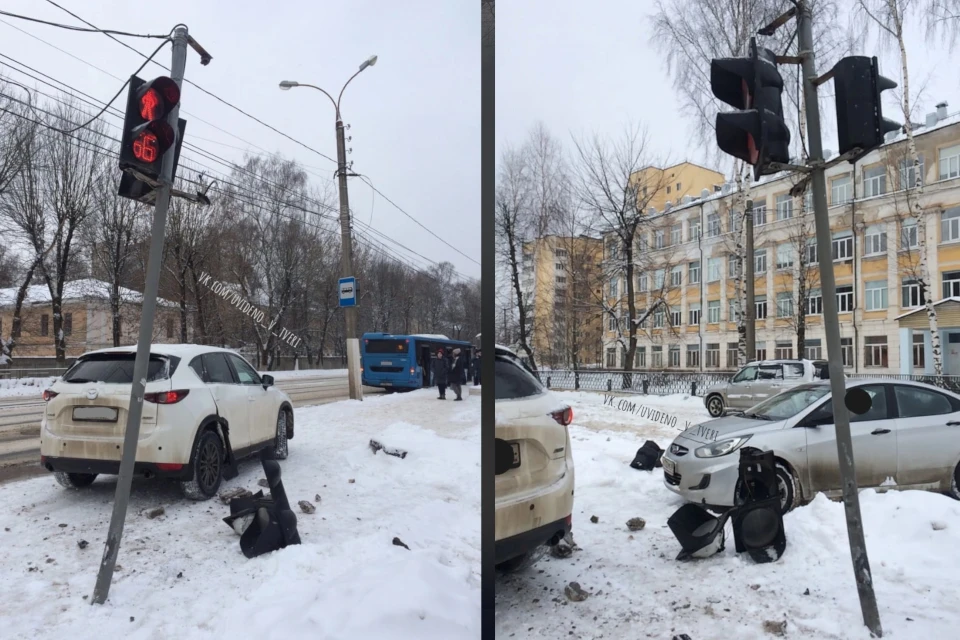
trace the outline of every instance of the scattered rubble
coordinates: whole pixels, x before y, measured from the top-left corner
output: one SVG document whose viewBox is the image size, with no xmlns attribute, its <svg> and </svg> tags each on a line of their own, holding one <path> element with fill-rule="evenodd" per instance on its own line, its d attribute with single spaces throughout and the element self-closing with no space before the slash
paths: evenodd
<svg viewBox="0 0 960 640">
<path fill-rule="evenodd" d="M 626 522 L 626 525 L 630 531 L 637 531 L 641 530 L 645 527 L 646 523 L 644 519 L 639 517 L 635 517 L 630 519 Z"/>
<path fill-rule="evenodd" d="M 232 499 L 240 497 L 249 497 L 253 495 L 249 490 L 241 487 L 237 487 L 223 492 L 218 495 L 223 504 L 228 504 Z"/>
<path fill-rule="evenodd" d="M 763 623 L 764 631 L 771 634 L 781 636 L 785 636 L 786 634 L 787 621 L 772 621 L 768 620 Z"/>
<path fill-rule="evenodd" d="M 298 504 L 302 512 L 308 514 L 312 514 L 316 512 L 316 508 L 313 504 L 308 501 L 304 500 L 299 500 Z"/>
<path fill-rule="evenodd" d="M 164 507 L 160 506 L 162 507 L 157 507 L 153 509 L 146 511 L 144 515 L 149 519 L 154 519 L 162 515 L 164 515 L 165 511 Z"/>
<path fill-rule="evenodd" d="M 569 583 L 564 589 L 564 592 L 569 601 L 580 602 L 588 598 L 590 594 L 583 590 L 579 584 L 580 583 L 574 581 Z"/>
<path fill-rule="evenodd" d="M 392 544 L 396 546 L 401 546 L 407 549 L 407 550 L 411 550 L 410 549 L 399 537 L 394 537 L 392 541 Z"/>
<path fill-rule="evenodd" d="M 598 523 L 599 519 L 598 516 L 594 515 L 590 517 L 590 522 L 595 524 Z"/>
</svg>

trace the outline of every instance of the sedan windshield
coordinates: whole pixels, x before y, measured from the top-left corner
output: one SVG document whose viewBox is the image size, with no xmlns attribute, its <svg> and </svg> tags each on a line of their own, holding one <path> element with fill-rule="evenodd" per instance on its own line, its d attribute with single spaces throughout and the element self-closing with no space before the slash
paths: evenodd
<svg viewBox="0 0 960 640">
<path fill-rule="evenodd" d="M 783 420 L 788 419 L 796 415 L 830 392 L 830 387 L 825 385 L 803 386 L 788 390 L 764 401 L 747 410 L 744 416 L 770 420 Z"/>
</svg>

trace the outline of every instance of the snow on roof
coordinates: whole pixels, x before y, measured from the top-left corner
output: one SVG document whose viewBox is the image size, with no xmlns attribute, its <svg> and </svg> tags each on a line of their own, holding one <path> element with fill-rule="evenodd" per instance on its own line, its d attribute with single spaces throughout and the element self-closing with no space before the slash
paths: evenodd
<svg viewBox="0 0 960 640">
<path fill-rule="evenodd" d="M 62 297 L 64 302 L 72 300 L 92 299 L 109 300 L 111 295 L 111 285 L 106 282 L 94 279 L 81 279 L 64 283 L 63 293 Z M 52 300 L 49 289 L 46 284 L 28 286 L 24 300 L 24 305 L 50 304 Z M 5 288 L 0 290 L 0 306 L 14 306 L 19 288 Z M 142 293 L 120 286 L 119 291 L 121 300 L 126 303 L 134 303 L 139 304 L 142 300 Z M 157 304 L 163 306 L 177 306 L 172 302 L 158 297 Z"/>
<path fill-rule="evenodd" d="M 185 358 L 204 353 L 217 352 L 228 352 L 237 353 L 237 350 L 217 347 L 215 346 L 191 344 L 167 344 L 158 343 L 150 345 L 150 352 L 154 354 L 176 356 Z M 83 355 L 87 355 L 93 353 L 135 353 L 137 350 L 137 345 L 126 345 L 128 346 L 113 347 L 90 351 Z"/>
<path fill-rule="evenodd" d="M 895 319 L 898 320 L 917 313 L 926 311 L 926 306 L 922 306 L 911 310 L 896 317 Z M 933 303 L 932 306 L 936 307 L 941 304 L 947 302 L 955 302 L 960 303 L 960 297 L 947 297 Z"/>
<path fill-rule="evenodd" d="M 412 334 L 412 337 L 419 337 L 423 338 L 432 339 L 451 340 L 446 335 L 440 334 Z"/>
</svg>

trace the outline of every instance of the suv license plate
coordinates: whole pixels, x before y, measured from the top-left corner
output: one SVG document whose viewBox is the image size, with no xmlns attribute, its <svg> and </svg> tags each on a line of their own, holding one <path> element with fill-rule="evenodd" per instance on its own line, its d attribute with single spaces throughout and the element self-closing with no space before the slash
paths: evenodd
<svg viewBox="0 0 960 640">
<path fill-rule="evenodd" d="M 517 468 L 521 465 L 520 444 L 518 443 L 511 443 L 511 446 L 513 454 L 513 468 Z"/>
<path fill-rule="evenodd" d="M 661 457 L 662 465 L 665 472 L 675 476 L 676 470 L 676 463 L 672 460 L 665 457 Z"/>
<path fill-rule="evenodd" d="M 78 421 L 111 422 L 117 422 L 118 418 L 118 409 L 110 407 L 103 407 L 95 406 L 87 407 L 79 406 L 73 408 L 73 420 Z"/>
</svg>

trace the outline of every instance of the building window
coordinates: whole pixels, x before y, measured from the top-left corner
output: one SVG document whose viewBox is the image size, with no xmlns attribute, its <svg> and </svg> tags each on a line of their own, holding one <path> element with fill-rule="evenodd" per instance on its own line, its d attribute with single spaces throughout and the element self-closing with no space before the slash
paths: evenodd
<svg viewBox="0 0 960 640">
<path fill-rule="evenodd" d="M 943 298 L 956 297 L 960 297 L 960 271 L 952 271 L 942 273 L 942 280 Z"/>
<path fill-rule="evenodd" d="M 663 368 L 662 350 L 662 346 L 652 346 L 651 351 L 652 367 L 655 369 L 659 369 Z"/>
<path fill-rule="evenodd" d="M 676 191 L 679 192 L 681 191 L 681 183 L 677 182 L 679 183 L 676 183 Z"/>
<path fill-rule="evenodd" d="M 864 367 L 888 367 L 888 359 L 887 336 L 866 336 L 864 339 Z"/>
<path fill-rule="evenodd" d="M 682 285 L 682 266 L 676 266 L 671 269 L 671 286 L 678 287 Z"/>
<path fill-rule="evenodd" d="M 793 267 L 795 256 L 794 246 L 787 244 L 782 244 L 777 247 L 777 269 L 788 269 Z"/>
<path fill-rule="evenodd" d="M 835 261 L 851 260 L 853 256 L 853 241 L 852 232 L 846 231 L 834 233 L 831 244 L 832 258 Z"/>
<path fill-rule="evenodd" d="M 728 321 L 734 323 L 739 322 L 739 314 L 737 310 L 737 304 L 736 299 L 730 299 L 728 307 Z"/>
<path fill-rule="evenodd" d="M 689 237 L 691 241 L 694 240 L 699 239 L 701 232 L 701 223 L 700 218 L 689 220 Z"/>
<path fill-rule="evenodd" d="M 782 318 L 793 317 L 793 303 L 792 294 L 788 292 L 782 292 L 777 294 L 777 317 Z"/>
<path fill-rule="evenodd" d="M 606 367 L 611 369 L 615 369 L 617 365 L 616 360 L 617 352 L 616 348 L 608 348 L 606 351 Z"/>
<path fill-rule="evenodd" d="M 664 285 L 665 277 L 665 269 L 660 269 L 655 271 L 654 276 L 654 289 L 659 291 L 663 289 Z"/>
<path fill-rule="evenodd" d="M 854 353 L 853 338 L 841 338 L 841 353 L 842 363 L 844 367 L 854 367 Z"/>
<path fill-rule="evenodd" d="M 807 255 L 807 265 L 813 265 L 818 264 L 818 250 L 815 237 L 807 241 L 805 248 Z"/>
<path fill-rule="evenodd" d="M 766 249 L 759 249 L 754 251 L 754 267 L 755 275 L 766 272 L 767 266 L 767 254 Z"/>
<path fill-rule="evenodd" d="M 700 324 L 701 316 L 701 309 L 700 304 L 689 304 L 689 324 L 693 326 L 697 326 Z"/>
<path fill-rule="evenodd" d="M 556 284 L 557 286 L 562 288 L 566 286 L 567 280 L 566 276 L 556 276 L 555 278 Z"/>
<path fill-rule="evenodd" d="M 918 228 L 917 221 L 912 218 L 904 220 L 901 226 L 901 242 L 900 249 L 905 250 L 918 247 Z"/>
<path fill-rule="evenodd" d="M 874 311 L 883 310 L 888 307 L 888 289 L 886 280 L 865 282 L 865 305 L 867 311 Z"/>
<path fill-rule="evenodd" d="M 690 284 L 695 284 L 700 282 L 700 273 L 701 263 L 698 261 L 689 263 L 688 274 L 688 279 Z"/>
<path fill-rule="evenodd" d="M 836 178 L 831 181 L 831 205 L 837 205 L 845 204 L 853 200 L 853 180 L 851 175 L 849 174 Z"/>
<path fill-rule="evenodd" d="M 775 344 L 775 359 L 793 359 L 793 344 L 789 341 L 777 341 Z"/>
<path fill-rule="evenodd" d="M 708 343 L 706 346 L 705 363 L 706 367 L 716 368 L 720 367 L 720 343 Z"/>
<path fill-rule="evenodd" d="M 727 351 L 727 367 L 732 369 L 739 367 L 739 346 L 737 342 L 728 342 Z"/>
<path fill-rule="evenodd" d="M 555 262 L 555 270 L 558 271 L 564 271 L 566 270 L 566 266 L 565 264 L 561 262 L 557 262 L 556 264 Z"/>
<path fill-rule="evenodd" d="M 836 287 L 837 302 L 838 308 L 838 313 L 853 312 L 853 289 L 852 285 Z"/>
<path fill-rule="evenodd" d="M 48 336 L 49 330 L 49 314 L 42 314 L 40 320 L 40 336 Z"/>
<path fill-rule="evenodd" d="M 721 280 L 722 267 L 721 258 L 709 258 L 707 266 L 708 270 L 707 282 L 715 282 Z"/>
<path fill-rule="evenodd" d="M 677 245 L 682 243 L 682 225 L 676 225 L 671 227 L 671 245 Z"/>
<path fill-rule="evenodd" d="M 804 350 L 805 358 L 811 360 L 817 360 L 822 359 L 822 352 L 821 339 L 805 339 Z"/>
<path fill-rule="evenodd" d="M 566 249 L 554 249 L 555 256 L 558 258 L 566 258 L 568 254 Z"/>
<path fill-rule="evenodd" d="M 680 348 L 677 344 L 669 347 L 668 358 L 669 356 L 669 367 L 680 367 Z"/>
<path fill-rule="evenodd" d="M 687 368 L 699 368 L 700 364 L 700 356 L 699 345 L 687 345 L 686 364 Z"/>
<path fill-rule="evenodd" d="M 869 168 L 865 168 L 863 172 L 864 194 L 867 198 L 880 195 L 886 193 L 886 168 L 883 164 Z"/>
<path fill-rule="evenodd" d="M 69 312 L 64 314 L 63 331 L 64 335 L 72 335 L 72 313 Z"/>
<path fill-rule="evenodd" d="M 805 193 L 803 198 L 803 202 L 804 212 L 813 212 L 814 208 L 813 201 L 813 195 L 812 191 L 808 189 Z"/>
<path fill-rule="evenodd" d="M 764 204 L 759 205 L 755 204 L 753 209 L 753 213 L 754 225 L 759 226 L 765 225 L 767 221 L 767 216 L 766 205 Z"/>
<path fill-rule="evenodd" d="M 765 296 L 756 296 L 755 299 L 755 320 L 767 319 L 767 302 Z"/>
<path fill-rule="evenodd" d="M 867 228 L 865 238 L 864 255 L 868 256 L 885 254 L 887 251 L 887 237 L 885 225 L 874 225 Z"/>
<path fill-rule="evenodd" d="M 943 180 L 960 176 L 960 145 L 956 145 L 939 150 L 939 179 Z"/>
<path fill-rule="evenodd" d="M 637 346 L 635 353 L 635 368 L 646 368 L 646 346 Z"/>
<path fill-rule="evenodd" d="M 714 237 L 720 235 L 721 231 L 721 226 L 720 215 L 717 213 L 708 214 L 707 223 L 708 227 L 707 232 L 707 237 Z"/>
<path fill-rule="evenodd" d="M 665 319 L 665 314 L 662 309 L 658 309 L 658 310 L 654 312 L 654 328 L 663 328 Z"/>
<path fill-rule="evenodd" d="M 917 171 L 912 158 L 903 158 L 899 164 L 899 189 L 903 190 L 916 187 L 917 179 Z M 924 177 L 925 163 L 923 154 L 918 154 L 919 166 L 919 176 Z"/>
<path fill-rule="evenodd" d="M 618 325 L 617 318 L 612 312 L 608 319 L 608 331 L 616 331 Z"/>
<path fill-rule="evenodd" d="M 914 333 L 912 336 L 912 359 L 914 368 L 923 369 L 925 368 L 925 341 L 924 334 L 920 333 Z"/>
<path fill-rule="evenodd" d="M 720 300 L 714 301 L 708 301 L 708 323 L 720 323 Z"/>
<path fill-rule="evenodd" d="M 608 259 L 613 260 L 618 259 L 618 245 L 615 241 L 607 243 L 607 251 Z"/>
<path fill-rule="evenodd" d="M 950 242 L 960 240 L 960 207 L 955 207 L 944 210 L 941 215 L 941 242 Z"/>
<path fill-rule="evenodd" d="M 666 189 L 666 193 L 669 194 L 671 193 L 671 186 L 667 186 Z"/>
<path fill-rule="evenodd" d="M 776 196 L 776 220 L 778 221 L 790 219 L 793 217 L 793 198 L 788 194 L 784 194 Z"/>
<path fill-rule="evenodd" d="M 758 347 L 756 350 L 756 361 L 765 361 L 767 358 L 767 349 L 764 347 Z"/>
<path fill-rule="evenodd" d="M 919 283 L 913 279 L 903 279 L 902 284 L 902 295 L 901 308 L 914 308 L 922 306 L 925 303 Z"/>
<path fill-rule="evenodd" d="M 808 293 L 806 300 L 806 308 L 805 310 L 807 315 L 822 315 L 823 311 L 822 300 L 822 294 L 820 289 L 811 289 Z"/>
<path fill-rule="evenodd" d="M 737 277 L 739 270 L 739 262 L 737 254 L 728 254 L 728 278 L 733 278 Z"/>
<path fill-rule="evenodd" d="M 676 327 L 680 327 L 682 324 L 682 310 L 678 308 L 672 308 L 670 312 L 670 316 L 671 326 Z"/>
<path fill-rule="evenodd" d="M 619 278 L 615 277 L 616 278 L 611 279 L 609 283 L 608 292 L 608 297 L 614 297 L 612 298 L 618 297 L 618 290 Z"/>
<path fill-rule="evenodd" d="M 648 291 L 649 280 L 646 273 L 640 273 L 637 278 L 638 287 L 638 291 L 642 293 Z"/>
<path fill-rule="evenodd" d="M 664 248 L 665 244 L 665 231 L 661 229 L 654 232 L 654 246 L 656 249 L 660 249 Z"/>
<path fill-rule="evenodd" d="M 647 319 L 645 316 L 648 310 L 644 309 L 637 310 L 636 319 L 639 320 L 643 317 L 643 320 L 637 323 L 639 328 L 647 328 Z"/>
</svg>

